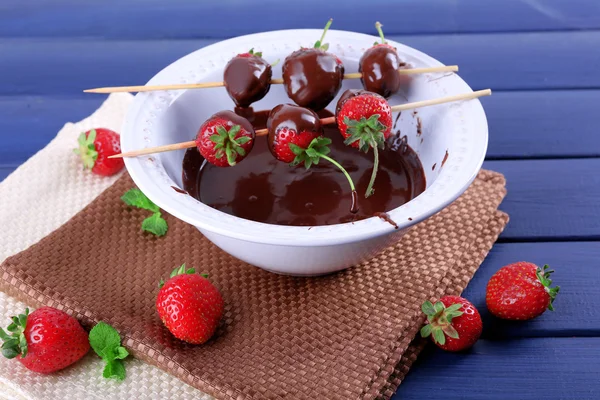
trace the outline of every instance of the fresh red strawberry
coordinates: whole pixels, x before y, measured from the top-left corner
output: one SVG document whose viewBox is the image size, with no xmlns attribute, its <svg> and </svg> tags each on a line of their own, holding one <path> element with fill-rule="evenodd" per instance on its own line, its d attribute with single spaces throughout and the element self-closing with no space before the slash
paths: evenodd
<svg viewBox="0 0 600 400">
<path fill-rule="evenodd" d="M 93 173 L 104 176 L 110 176 L 115 174 L 124 168 L 124 162 L 122 158 L 107 158 L 110 156 L 121 153 L 119 134 L 111 130 L 103 128 L 97 128 L 81 134 L 78 139 L 79 147 L 73 151 L 80 156 L 85 168 L 90 169 Z"/>
<path fill-rule="evenodd" d="M 472 303 L 465 299 L 459 296 L 445 296 L 433 305 L 430 301 L 426 301 L 422 306 L 422 310 L 427 316 L 427 323 L 421 330 L 422 337 L 427 337 L 431 335 L 433 342 L 439 347 L 447 351 L 460 351 L 471 347 L 479 338 L 482 332 L 482 321 L 479 313 Z"/>
<path fill-rule="evenodd" d="M 47 374 L 63 369 L 79 360 L 88 352 L 90 347 L 87 334 L 76 319 L 62 311 L 49 307 L 42 307 L 29 314 L 28 308 L 25 313 L 12 318 L 13 322 L 8 327 L 8 334 L 0 328 L 0 337 L 4 342 L 2 349 L 3 355 L 8 358 L 17 358 L 19 362 L 32 371 Z"/>
<path fill-rule="evenodd" d="M 196 138 L 196 144 L 199 151 L 204 158 L 209 162 L 220 167 L 224 167 L 233 166 L 245 158 L 252 148 L 254 143 L 255 133 L 253 126 L 247 119 L 239 116 L 231 111 L 221 111 L 208 118 L 200 128 Z"/>
<path fill-rule="evenodd" d="M 161 281 L 160 288 L 156 301 L 156 308 L 163 323 L 174 336 L 186 342 L 194 344 L 201 344 L 209 340 L 213 335 L 223 314 L 224 304 L 221 294 L 206 277 L 195 273 L 194 268 L 186 269 L 184 264 L 172 272 L 169 279 L 165 282 Z"/>
<path fill-rule="evenodd" d="M 511 320 L 526 320 L 534 318 L 544 313 L 547 308 L 553 311 L 553 302 L 559 291 L 559 287 L 550 287 L 552 283 L 550 276 L 553 272 L 546 264 L 542 270 L 535 264 L 528 262 L 518 262 L 506 266 L 497 271 L 489 280 L 486 291 L 486 301 L 488 309 L 492 314 L 500 318 Z"/>
<path fill-rule="evenodd" d="M 405 85 L 410 82 L 410 78 L 406 75 L 399 75 L 398 70 L 403 64 L 400 59 L 395 48 L 386 42 L 381 28 L 381 24 L 378 21 L 375 25 L 381 38 L 381 43 L 375 42 L 374 46 L 366 50 L 359 62 L 359 71 L 361 74 L 361 81 L 365 89 L 369 91 L 374 92 L 386 98 L 397 92 L 403 84 Z"/>
<path fill-rule="evenodd" d="M 252 48 L 249 52 L 240 54 L 232 58 L 227 64 L 224 70 L 223 79 L 228 94 L 238 107 L 247 108 L 253 103 L 263 98 L 268 92 L 270 88 L 272 75 L 272 67 L 267 61 L 263 59 L 261 52 L 254 52 Z"/>
<path fill-rule="evenodd" d="M 378 149 L 383 149 L 387 138 L 391 135 L 392 123 L 392 117 L 391 108 L 385 98 L 375 93 L 362 90 L 346 90 L 339 99 L 336 108 L 336 121 L 340 132 L 345 139 L 345 144 L 358 148 L 366 153 L 371 147 L 374 152 L 374 166 L 370 182 L 364 197 L 369 197 L 373 193 L 372 189 L 377 173 L 379 160 Z"/>
</svg>

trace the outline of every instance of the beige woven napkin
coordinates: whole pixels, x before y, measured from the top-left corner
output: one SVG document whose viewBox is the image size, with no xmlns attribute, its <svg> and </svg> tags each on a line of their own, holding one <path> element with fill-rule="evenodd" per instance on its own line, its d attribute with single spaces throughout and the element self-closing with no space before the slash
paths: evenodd
<svg viewBox="0 0 600 400">
<path fill-rule="evenodd" d="M 369 262 L 334 275 L 312 279 L 283 277 L 259 270 L 229 256 L 214 246 L 192 227 L 168 216 L 170 231 L 164 239 L 150 238 L 139 233 L 140 212 L 127 210 L 118 197 L 133 184 L 125 175 L 68 223 L 26 251 L 5 261 L 0 268 L 0 288 L 35 305 L 45 304 L 68 310 L 89 327 L 99 320 L 109 321 L 126 337 L 124 342 L 136 357 L 156 365 L 185 381 L 220 398 L 387 398 L 393 393 L 420 349 L 420 343 L 409 344 L 423 322 L 419 307 L 424 300 L 446 293 L 460 293 L 491 247 L 508 219 L 496 210 L 505 193 L 503 176 L 484 170 L 464 195 L 447 209 L 416 227 L 400 242 Z M 227 303 L 222 326 L 216 337 L 204 346 L 188 346 L 176 340 L 164 329 L 154 310 L 157 278 L 173 266 L 184 261 L 208 273 L 221 290 Z M 139 379 L 130 375 L 128 381 Z"/>
</svg>

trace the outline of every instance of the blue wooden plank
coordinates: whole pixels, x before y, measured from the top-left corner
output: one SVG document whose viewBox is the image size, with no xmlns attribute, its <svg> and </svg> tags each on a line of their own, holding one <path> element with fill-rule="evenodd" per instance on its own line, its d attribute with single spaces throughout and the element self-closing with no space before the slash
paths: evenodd
<svg viewBox="0 0 600 400">
<path fill-rule="evenodd" d="M 67 122 L 76 122 L 86 117 L 95 111 L 105 99 L 105 96 L 87 96 L 82 95 L 75 97 L 14 96 L 0 97 L 0 164 L 11 164 L 18 165 L 26 160 L 46 145 Z"/>
<path fill-rule="evenodd" d="M 600 167 L 600 159 L 534 160 L 486 161 L 483 167 L 503 173 L 506 177 L 508 194 L 500 208 L 510 214 L 511 221 L 500 238 L 505 241 L 583 240 L 600 240 L 600 229 L 596 216 L 600 215 L 600 176 L 597 172 Z"/>
<path fill-rule="evenodd" d="M 147 39 L 213 37 L 235 36 L 260 31 L 295 28 L 319 28 L 327 18 L 334 17 L 336 29 L 373 32 L 373 23 L 378 20 L 385 24 L 388 33 L 441 33 L 596 29 L 600 28 L 600 4 L 593 0 L 542 0 L 485 0 L 440 1 L 436 0 L 405 0 L 395 4 L 385 0 L 370 0 L 367 7 L 362 0 L 334 0 L 330 1 L 308 0 L 293 2 L 262 0 L 258 6 L 254 1 L 224 0 L 217 2 L 205 2 L 194 0 L 172 0 L 167 3 L 160 0 L 131 1 L 109 0 L 96 1 L 56 0 L 50 3 L 42 0 L 28 0 L 26 7 L 22 0 L 4 0 L 0 6 L 0 37 L 27 37 L 91 36 L 109 38 L 140 38 Z"/>
<path fill-rule="evenodd" d="M 0 182 L 1 182 L 11 173 L 16 169 L 16 166 L 11 166 L 9 165 L 5 166 L 1 166 L 0 164 Z"/>
<path fill-rule="evenodd" d="M 577 400 L 600 399 L 600 338 L 580 338 L 576 339 L 556 338 L 540 338 L 503 341 L 494 341 L 480 340 L 471 351 L 464 353 L 449 353 L 436 349 L 431 345 L 423 352 L 393 397 L 396 400 L 426 399 L 455 399 L 468 400 L 493 399 L 504 400 L 508 399 L 531 400 L 548 399 Z"/>
<path fill-rule="evenodd" d="M 600 276 L 597 271 L 600 266 L 600 245 L 596 242 L 567 242 L 565 243 L 504 243 L 496 244 L 463 293 L 464 297 L 472 301 L 480 312 L 484 323 L 483 337 L 489 339 L 507 339 L 523 337 L 545 337 L 600 336 L 600 310 L 597 305 L 597 300 L 600 296 Z M 523 322 L 504 321 L 494 317 L 488 312 L 485 301 L 485 294 L 487 283 L 493 274 L 502 267 L 518 261 L 529 261 L 541 266 L 548 264 L 556 271 L 552 278 L 555 284 L 561 287 L 555 303 L 555 312 L 548 311 L 534 320 Z"/>
<path fill-rule="evenodd" d="M 600 156 L 600 137 L 596 133 L 596 127 L 600 125 L 600 114 L 595 111 L 596 105 L 600 103 L 600 90 L 580 91 L 569 91 L 496 92 L 492 97 L 483 99 L 489 122 L 490 132 L 490 140 L 488 154 L 488 159 L 513 158 L 578 157 Z M 73 96 L 8 96 L 0 97 L 0 132 L 4 132 L 0 149 L 0 163 L 19 163 L 24 161 L 47 143 L 66 122 L 80 120 L 93 112 L 105 98 L 105 96 L 78 94 Z"/>
<path fill-rule="evenodd" d="M 600 102 L 600 90 L 567 90 L 563 91 L 535 91 L 495 92 L 490 98 L 482 99 L 488 119 L 490 137 L 487 155 L 488 159 L 519 158 L 581 157 L 600 156 L 600 138 L 597 127 L 600 126 L 600 115 L 597 111 L 597 106 Z"/>
<path fill-rule="evenodd" d="M 474 88 L 491 88 L 497 90 L 510 90 L 600 88 L 600 77 L 595 66 L 600 65 L 600 31 L 584 32 L 449 35 L 391 37 L 428 53 L 446 63 L 459 64 L 461 68 L 461 76 Z M 0 44 L 0 54 L 11 56 L 0 57 L 0 95 L 27 94 L 44 94 L 61 95 L 79 93 L 82 89 L 99 86 L 143 84 L 158 71 L 179 57 L 213 42 L 214 39 L 156 41 L 101 41 L 88 39 L 70 40 L 26 39 L 1 39 Z"/>
</svg>

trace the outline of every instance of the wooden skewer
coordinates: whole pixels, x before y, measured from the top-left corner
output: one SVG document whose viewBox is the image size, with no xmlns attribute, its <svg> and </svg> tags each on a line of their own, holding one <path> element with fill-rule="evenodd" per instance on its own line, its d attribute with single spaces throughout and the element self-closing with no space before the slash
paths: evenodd
<svg viewBox="0 0 600 400">
<path fill-rule="evenodd" d="M 208 82 L 204 83 L 182 84 L 147 86 L 133 86 L 111 87 L 107 87 L 88 89 L 84 90 L 85 93 L 100 93 L 135 92 L 144 92 L 164 90 L 171 90 L 194 89 L 220 87 L 224 86 L 224 82 Z M 458 71 L 458 66 L 453 65 L 448 66 L 425 68 L 403 69 L 398 70 L 398 74 L 415 74 L 439 72 L 454 72 Z M 345 74 L 343 79 L 357 79 L 363 75 L 359 73 L 352 73 L 350 74 Z M 283 79 L 279 78 L 271 79 L 271 84 L 283 84 Z"/>
<path fill-rule="evenodd" d="M 473 99 L 484 96 L 488 96 L 492 94 L 491 89 L 486 89 L 469 93 L 428 100 L 421 101 L 399 105 L 391 107 L 391 111 L 400 111 L 451 102 L 456 101 Z M 196 147 L 196 141 L 189 141 L 180 143 L 173 144 L 149 148 L 113 155 L 107 158 L 114 158 L 135 157 L 150 154 Z M 324 118 L 320 120 L 322 124 L 326 125 L 335 123 L 335 116 Z M 261 129 L 255 131 L 256 136 L 264 136 L 268 134 L 268 129 Z"/>
</svg>

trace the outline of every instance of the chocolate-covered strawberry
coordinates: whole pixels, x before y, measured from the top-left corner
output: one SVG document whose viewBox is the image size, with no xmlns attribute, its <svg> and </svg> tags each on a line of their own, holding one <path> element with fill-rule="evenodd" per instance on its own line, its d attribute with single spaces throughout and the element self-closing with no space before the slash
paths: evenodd
<svg viewBox="0 0 600 400">
<path fill-rule="evenodd" d="M 272 75 L 272 69 L 270 64 L 262 58 L 262 52 L 254 52 L 252 49 L 246 53 L 239 54 L 231 59 L 225 67 L 223 80 L 228 94 L 238 107 L 247 108 L 253 103 L 263 98 L 268 92 L 270 88 Z"/>
<path fill-rule="evenodd" d="M 329 156 L 331 140 L 323 136 L 323 129 L 318 115 L 313 110 L 293 105 L 283 104 L 277 106 L 271 110 L 267 123 L 268 133 L 268 145 L 271 152 L 276 159 L 293 165 L 304 165 L 307 170 L 314 164 L 318 164 L 321 158 L 330 162 L 342 171 L 349 182 L 352 192 L 352 201 L 351 212 L 355 213 L 359 210 L 356 205 L 356 193 L 354 184 L 348 172 L 337 162 Z"/>
<path fill-rule="evenodd" d="M 375 25 L 381 38 L 381 43 L 375 42 L 374 46 L 365 51 L 359 62 L 359 72 L 362 74 L 361 81 L 365 89 L 387 98 L 398 91 L 402 85 L 406 85 L 410 80 L 408 76 L 399 74 L 398 70 L 403 64 L 400 59 L 395 48 L 390 45 L 386 42 L 381 28 L 381 24 L 378 21 Z"/>
<path fill-rule="evenodd" d="M 326 107 L 335 97 L 341 88 L 344 72 L 344 67 L 340 59 L 327 51 L 329 45 L 322 43 L 326 33 L 332 22 L 331 18 L 327 24 L 320 39 L 315 44 L 313 48 L 303 48 L 292 53 L 285 59 L 282 69 L 285 90 L 290 98 L 298 105 L 318 111 Z"/>
<path fill-rule="evenodd" d="M 235 165 L 247 156 L 254 144 L 255 132 L 251 123 L 246 119 L 237 115 L 233 112 L 228 110 L 218 112 L 205 121 L 200 128 L 196 138 L 196 144 L 199 151 L 204 158 L 210 163 L 220 167 L 226 167 Z"/>
<path fill-rule="evenodd" d="M 374 152 L 374 166 L 370 181 L 364 197 L 369 197 L 373 192 L 373 187 L 378 169 L 379 159 L 378 149 L 383 149 L 387 138 L 391 135 L 392 121 L 391 108 L 385 98 L 375 93 L 362 90 L 347 90 L 340 98 L 336 107 L 336 120 L 340 133 L 345 139 L 345 143 L 365 152 L 372 148 Z"/>
</svg>

